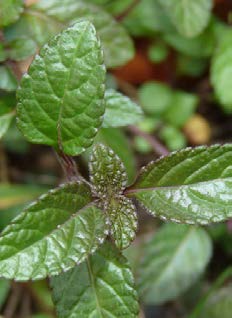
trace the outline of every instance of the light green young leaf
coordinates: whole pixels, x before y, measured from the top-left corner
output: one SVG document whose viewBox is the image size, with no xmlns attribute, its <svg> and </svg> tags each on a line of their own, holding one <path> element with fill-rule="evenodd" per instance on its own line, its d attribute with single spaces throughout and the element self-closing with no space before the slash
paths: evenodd
<svg viewBox="0 0 232 318">
<path fill-rule="evenodd" d="M 8 67 L 4 66 L 0 66 L 0 89 L 8 92 L 15 91 L 17 87 L 17 81 L 12 72 Z"/>
<path fill-rule="evenodd" d="M 28 73 L 23 76 L 20 87 L 18 90 L 18 98 L 19 102 L 17 107 L 18 115 L 18 126 L 26 138 L 32 142 L 50 145 L 56 148 L 60 148 L 66 153 L 70 155 L 78 155 L 91 145 L 99 127 L 102 122 L 102 116 L 104 112 L 104 92 L 105 70 L 103 63 L 103 58 L 99 40 L 97 38 L 95 29 L 91 23 L 82 21 L 78 23 L 62 32 L 51 40 L 49 44 L 44 46 L 40 52 L 35 58 L 30 67 Z"/>
<path fill-rule="evenodd" d="M 196 109 L 199 102 L 199 99 L 197 95 L 192 94 L 181 91 L 174 91 L 170 105 L 163 115 L 164 120 L 170 124 L 176 127 L 182 127 L 186 122 L 193 114 Z"/>
<path fill-rule="evenodd" d="M 11 113 L 5 114 L 1 116 L 0 117 L 0 140 L 3 136 L 7 131 L 11 123 L 13 118 L 14 118 L 15 114 L 13 112 Z"/>
<path fill-rule="evenodd" d="M 142 119 L 142 111 L 140 107 L 128 97 L 112 89 L 108 89 L 105 93 L 105 102 L 106 108 L 104 116 L 103 125 L 104 128 L 113 127 L 118 127 L 130 125 L 136 123 Z"/>
<path fill-rule="evenodd" d="M 89 164 L 90 179 L 93 184 L 93 188 L 95 193 L 101 198 L 109 199 L 114 196 L 119 194 L 125 189 L 127 182 L 127 175 L 123 164 L 119 157 L 109 148 L 102 144 L 96 144 L 93 149 Z"/>
<path fill-rule="evenodd" d="M 26 209 L 7 226 L 0 237 L 0 276 L 7 278 L 19 280 L 40 279 L 50 275 L 56 275 L 61 272 L 72 268 L 78 263 L 84 261 L 89 254 L 94 252 L 103 241 L 106 235 L 105 215 L 95 205 L 90 203 L 92 199 L 89 187 L 82 183 L 76 183 L 67 184 L 49 192 L 33 204 Z"/>
<path fill-rule="evenodd" d="M 212 252 L 212 246 L 211 241 L 205 230 L 195 227 L 185 225 L 167 224 L 162 227 L 154 236 L 154 237 L 145 244 L 144 249 L 144 257 L 140 265 L 140 277 L 139 286 L 140 292 L 146 304 L 161 304 L 169 300 L 174 299 L 194 284 L 204 270 L 210 259 Z"/>
<path fill-rule="evenodd" d="M 223 34 L 217 50 L 216 50 L 211 63 L 211 82 L 214 88 L 216 95 L 224 110 L 228 113 L 232 113 L 232 91 L 230 86 L 230 82 L 232 74 L 232 43 L 231 45 L 232 38 L 232 34 L 231 30 Z"/>
<path fill-rule="evenodd" d="M 60 31 L 65 25 L 84 19 L 91 21 L 94 25 L 100 38 L 103 47 L 105 64 L 110 68 L 117 67 L 124 64 L 128 61 L 133 58 L 134 52 L 134 47 L 131 39 L 124 28 L 120 24 L 116 22 L 114 18 L 100 7 L 94 5 L 83 0 L 41 0 L 27 11 L 25 15 L 35 16 L 38 12 L 38 16 L 37 20 L 43 24 L 42 19 L 48 20 L 57 30 L 56 32 Z M 49 27 L 52 32 L 52 28 L 49 25 Z M 116 49 L 120 46 L 120 50 Z"/>
<path fill-rule="evenodd" d="M 179 129 L 175 127 L 170 125 L 163 126 L 159 133 L 159 137 L 164 141 L 170 151 L 174 151 L 182 149 L 187 146 L 187 141 L 185 135 Z"/>
<path fill-rule="evenodd" d="M 158 82 L 152 81 L 147 83 L 146 83 L 141 86 L 138 92 L 139 94 L 139 99 L 144 111 L 151 115 L 160 116 L 168 109 L 172 101 L 172 92 L 171 90 L 168 86 Z"/>
<path fill-rule="evenodd" d="M 6 26 L 14 22 L 18 19 L 20 14 L 23 10 L 23 0 L 0 0 L 0 26 Z"/>
<path fill-rule="evenodd" d="M 137 225 L 138 219 L 137 221 L 137 216 L 136 209 L 132 201 L 124 196 L 120 195 L 111 199 L 109 203 L 105 207 L 106 214 L 109 219 L 110 227 L 110 233 L 118 249 L 123 249 L 127 248 L 134 239 L 136 235 Z"/>
<path fill-rule="evenodd" d="M 128 262 L 112 244 L 106 242 L 94 255 L 89 257 L 84 263 L 65 273 L 51 279 L 51 284 L 53 291 L 53 299 L 56 306 L 58 317 L 67 318 L 82 317 L 80 318 L 99 317 L 111 318 L 113 317 L 134 318 L 138 317 L 138 309 L 137 294 L 134 285 L 133 277 Z"/>
<path fill-rule="evenodd" d="M 193 224 L 198 223 L 205 224 L 222 221 L 232 217 L 232 145 L 229 144 L 207 147 L 187 148 L 178 152 L 174 152 L 169 155 L 149 164 L 143 168 L 135 184 L 130 188 L 126 190 L 127 196 L 137 198 L 142 204 L 152 215 L 177 222 Z"/>
<path fill-rule="evenodd" d="M 187 37 L 192 37 L 196 36 L 202 32 L 207 25 L 209 21 L 213 4 L 213 0 L 196 0 L 192 1 L 180 0 L 159 0 L 160 4 L 162 5 L 165 10 L 166 14 L 170 17 L 180 34 Z"/>
</svg>

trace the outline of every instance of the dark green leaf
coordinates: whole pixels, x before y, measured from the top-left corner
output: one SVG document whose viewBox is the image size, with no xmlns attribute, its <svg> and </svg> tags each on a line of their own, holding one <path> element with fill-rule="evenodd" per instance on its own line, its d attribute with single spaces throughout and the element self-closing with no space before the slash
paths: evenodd
<svg viewBox="0 0 232 318">
<path fill-rule="evenodd" d="M 142 112 L 141 108 L 128 97 L 112 89 L 108 89 L 105 93 L 105 98 L 106 108 L 104 116 L 103 125 L 104 128 L 113 127 L 117 127 L 130 125 L 136 123 L 142 119 Z"/>
<path fill-rule="evenodd" d="M 0 281 L 0 308 L 2 311 L 2 308 L 5 302 L 10 291 L 10 281 L 2 279 Z"/>
<path fill-rule="evenodd" d="M 23 9 L 23 0 L 0 0 L 0 26 L 6 26 L 16 21 L 19 17 L 19 16 Z"/>
<path fill-rule="evenodd" d="M 134 318 L 138 317 L 138 311 L 137 294 L 134 287 L 133 277 L 127 261 L 114 246 L 107 242 L 93 255 L 88 258 L 86 262 L 76 267 L 72 270 L 56 277 L 52 278 L 51 283 L 53 290 L 53 298 L 57 309 L 58 317 L 67 318 L 79 317 L 84 318 L 94 317 L 117 318 L 121 317 L 126 318 Z"/>
<path fill-rule="evenodd" d="M 135 237 L 137 228 L 137 215 L 135 207 L 132 201 L 124 196 L 119 195 L 111 199 L 109 203 L 105 205 L 105 210 L 107 215 L 109 219 L 110 227 L 110 231 L 113 239 L 117 248 L 122 249 L 128 247 Z"/>
<path fill-rule="evenodd" d="M 205 224 L 222 221 L 232 217 L 232 168 L 231 164 L 232 158 L 232 145 L 228 144 L 208 147 L 187 148 L 178 152 L 173 153 L 144 167 L 134 186 L 125 191 L 129 197 L 136 197 L 148 210 L 152 215 L 178 222 L 192 224 L 196 223 Z"/>
<path fill-rule="evenodd" d="M 11 113 L 5 114 L 0 116 L 0 138 L 2 138 L 2 137 L 7 131 L 10 125 L 13 118 L 14 118 L 15 114 L 13 112 Z"/>
<path fill-rule="evenodd" d="M 103 65 L 103 59 L 99 41 L 96 36 L 95 30 L 91 23 L 87 22 L 80 22 L 54 37 L 50 43 L 44 46 L 39 55 L 36 56 L 29 69 L 28 74 L 24 75 L 18 93 L 19 102 L 17 107 L 18 113 L 18 126 L 28 140 L 35 143 L 40 143 L 50 145 L 56 148 L 60 147 L 66 154 L 75 155 L 79 154 L 92 144 L 98 129 L 102 122 L 102 116 L 104 112 L 104 105 L 103 100 L 104 91 L 105 69 Z"/>
<path fill-rule="evenodd" d="M 89 187 L 82 183 L 70 183 L 49 192 L 27 208 L 5 228 L 0 239 L 0 274 L 2 277 L 19 280 L 40 279 L 50 275 L 54 275 L 67 270 L 73 267 L 78 263 L 83 262 L 89 254 L 94 252 L 103 241 L 106 235 L 105 220 L 104 214 L 94 204 L 90 204 L 91 200 L 91 195 Z"/>
<path fill-rule="evenodd" d="M 167 224 L 160 229 L 144 246 L 144 257 L 140 266 L 140 277 L 139 288 L 145 302 L 149 304 L 160 304 L 176 298 L 193 284 L 203 272 L 211 257 L 212 249 L 210 238 L 204 230 L 200 228 L 185 225 Z"/>
<path fill-rule="evenodd" d="M 202 32 L 207 25 L 209 21 L 213 4 L 213 0 L 196 0 L 192 1 L 178 0 L 159 0 L 160 4 L 162 5 L 165 10 L 166 14 L 170 17 L 180 34 L 187 37 L 192 37 L 196 36 Z"/>
<path fill-rule="evenodd" d="M 107 147 L 102 144 L 98 144 L 94 146 L 90 160 L 89 166 L 90 174 L 90 179 L 94 186 L 94 191 L 100 198 L 104 198 L 109 199 L 115 195 L 121 193 L 125 187 L 127 183 L 127 176 L 124 165 L 120 159 L 111 149 Z"/>
<path fill-rule="evenodd" d="M 8 92 L 15 91 L 17 87 L 17 81 L 14 76 L 12 72 L 8 67 L 4 66 L 0 66 L 0 90 L 3 90 Z"/>
</svg>

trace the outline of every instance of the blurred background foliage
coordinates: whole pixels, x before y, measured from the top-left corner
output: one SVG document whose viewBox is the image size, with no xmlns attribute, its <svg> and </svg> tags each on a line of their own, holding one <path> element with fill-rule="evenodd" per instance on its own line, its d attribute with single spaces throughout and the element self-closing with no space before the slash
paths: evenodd
<svg viewBox="0 0 232 318">
<path fill-rule="evenodd" d="M 95 26 L 102 44 L 108 72 L 106 84 L 108 88 L 120 91 L 139 104 L 145 113 L 137 125 L 129 125 L 125 128 L 101 128 L 94 142 L 104 142 L 117 153 L 124 163 L 131 183 L 137 174 L 140 167 L 161 155 L 189 146 L 227 142 L 231 140 L 232 91 L 231 87 L 232 69 L 232 0 L 226 0 L 89 0 L 85 1 L 77 0 L 0 0 L 0 227 L 1 231 L 23 207 L 48 189 L 64 181 L 63 173 L 51 148 L 28 144 L 16 127 L 16 89 L 21 77 L 27 70 L 34 56 L 49 38 L 67 26 L 80 19 L 89 19 Z M 135 274 L 142 305 L 141 317 L 182 317 L 231 318 L 232 302 L 231 271 L 232 249 L 232 223 L 214 225 L 205 229 L 169 224 L 165 225 L 142 213 L 138 238 L 124 253 L 129 257 Z M 38 282 L 18 283 L 0 280 L 0 306 L 3 317 L 29 317 L 46 318 L 55 316 L 47 281 Z M 90 149 L 76 160 L 80 171 L 87 177 L 87 165 Z"/>
</svg>

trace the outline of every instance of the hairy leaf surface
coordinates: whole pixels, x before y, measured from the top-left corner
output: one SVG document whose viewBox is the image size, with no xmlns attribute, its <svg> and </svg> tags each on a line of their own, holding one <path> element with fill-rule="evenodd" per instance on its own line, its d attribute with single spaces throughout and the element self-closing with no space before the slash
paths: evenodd
<svg viewBox="0 0 232 318">
<path fill-rule="evenodd" d="M 179 32 L 183 35 L 187 37 L 193 37 L 197 35 L 202 32 L 202 31 L 207 25 L 209 21 L 211 10 L 213 4 L 212 0 L 196 0 L 192 1 L 178 0 L 159 0 L 160 4 L 164 7 L 166 14 L 169 16 Z"/>
<path fill-rule="evenodd" d="M 105 93 L 105 98 L 106 108 L 104 116 L 103 125 L 104 128 L 113 127 L 118 127 L 130 125 L 136 123 L 142 119 L 142 111 L 140 107 L 128 97 L 112 89 L 108 89 Z"/>
<path fill-rule="evenodd" d="M 167 219 L 178 222 L 194 224 L 195 223 L 205 224 L 222 221 L 232 217 L 232 145 L 227 144 L 208 147 L 187 148 L 178 152 L 173 153 L 144 167 L 137 181 L 130 189 L 126 190 L 128 196 L 136 197 L 150 213 L 163 219 Z"/>
<path fill-rule="evenodd" d="M 132 201 L 124 196 L 120 195 L 122 196 L 117 196 L 111 199 L 111 201 L 105 206 L 106 213 L 109 219 L 110 227 L 110 232 L 116 246 L 120 249 L 124 249 L 129 246 L 134 239 L 136 235 L 137 223 L 137 216 L 136 209 Z"/>
<path fill-rule="evenodd" d="M 117 318 L 121 317 L 130 318 L 134 318 L 138 317 L 138 311 L 137 294 L 134 285 L 133 277 L 127 261 L 114 246 L 107 242 L 93 255 L 89 257 L 84 263 L 67 272 L 51 279 L 51 284 L 53 291 L 53 299 L 57 309 L 58 317 L 67 318 L 71 318 L 80 317 L 85 318 L 94 317 Z"/>
<path fill-rule="evenodd" d="M 98 144 L 94 146 L 90 160 L 89 166 L 91 182 L 92 182 L 94 186 L 94 190 L 99 197 L 109 199 L 113 196 L 122 192 L 125 187 L 127 183 L 127 176 L 125 171 L 125 167 L 120 159 L 111 149 L 107 147 L 102 144 Z"/>
<path fill-rule="evenodd" d="M 140 277 L 139 288 L 144 301 L 149 304 L 160 304 L 170 300 L 174 299 L 187 289 L 197 280 L 204 270 L 211 257 L 212 248 L 210 239 L 204 229 L 185 225 L 167 224 L 162 227 L 154 236 L 154 237 L 145 244 L 144 249 L 144 258 L 140 265 Z"/>
<path fill-rule="evenodd" d="M 49 192 L 27 208 L 5 228 L 0 239 L 0 276 L 7 278 L 19 280 L 40 279 L 50 275 L 54 275 L 67 270 L 73 267 L 78 263 L 84 261 L 87 256 L 95 251 L 98 246 L 102 243 L 106 235 L 104 214 L 93 204 L 91 204 L 91 195 L 89 187 L 82 183 L 70 183 Z"/>
<path fill-rule="evenodd" d="M 103 64 L 103 58 L 99 40 L 97 39 L 95 30 L 92 24 L 88 22 L 80 22 L 72 26 L 53 38 L 47 46 L 46 44 L 35 58 L 30 67 L 28 73 L 23 76 L 20 87 L 18 90 L 18 126 L 28 140 L 32 142 L 46 144 L 57 148 L 61 148 L 66 153 L 72 155 L 76 155 L 82 152 L 91 145 L 99 127 L 102 122 L 102 116 L 104 112 L 104 105 L 103 101 L 104 95 L 105 68 Z"/>
</svg>

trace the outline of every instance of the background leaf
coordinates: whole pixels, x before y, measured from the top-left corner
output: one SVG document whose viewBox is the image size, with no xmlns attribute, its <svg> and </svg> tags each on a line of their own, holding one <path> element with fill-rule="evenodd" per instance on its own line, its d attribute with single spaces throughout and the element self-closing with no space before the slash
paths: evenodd
<svg viewBox="0 0 232 318">
<path fill-rule="evenodd" d="M 53 298 L 57 309 L 58 317 L 68 318 L 80 316 L 84 318 L 91 317 L 117 317 L 134 318 L 138 316 L 138 309 L 137 296 L 134 287 L 133 277 L 127 261 L 114 246 L 107 242 L 93 255 L 87 261 L 79 266 L 68 272 L 52 278 L 51 283 L 53 290 Z"/>
<path fill-rule="evenodd" d="M 0 9 L 1 7 L 0 14 L 0 26 L 6 26 L 16 21 L 19 17 L 19 16 L 23 9 L 23 0 L 0 0 Z"/>
<path fill-rule="evenodd" d="M 112 89 L 108 89 L 105 93 L 105 98 L 106 108 L 104 116 L 103 125 L 104 128 L 113 127 L 118 127 L 130 125 L 136 123 L 142 119 L 142 111 L 140 107 L 128 97 Z"/>
<path fill-rule="evenodd" d="M 128 196 L 136 197 L 148 210 L 152 215 L 178 222 L 194 224 L 194 223 L 207 224 L 211 222 L 217 222 L 225 220 L 232 216 L 232 199 L 231 195 L 232 187 L 232 171 L 231 167 L 232 153 L 232 145 L 227 144 L 223 146 L 217 145 L 209 147 L 187 148 L 163 158 L 150 164 L 142 170 L 138 179 L 131 189 L 126 190 Z"/>
<path fill-rule="evenodd" d="M 40 279 L 50 275 L 54 275 L 71 268 L 86 258 L 88 254 L 94 252 L 100 243 L 102 243 L 106 235 L 105 228 L 105 219 L 103 213 L 94 205 L 88 205 L 91 201 L 91 194 L 89 189 L 85 184 L 79 183 L 70 183 L 49 192 L 27 208 L 17 217 L 13 221 L 10 225 L 5 228 L 0 239 L 0 276 L 17 280 Z"/>
<path fill-rule="evenodd" d="M 161 304 L 169 300 L 174 299 L 193 285 L 203 272 L 210 259 L 212 251 L 211 241 L 208 235 L 203 229 L 191 226 L 171 224 L 167 224 L 160 228 L 156 234 L 144 245 L 144 258 L 140 265 L 140 273 L 139 286 L 140 292 L 145 303 L 152 304 Z"/>
<path fill-rule="evenodd" d="M 1 115 L 0 118 L 0 138 L 2 138 L 2 137 L 7 131 L 11 123 L 11 122 L 15 115 L 14 113 L 9 113 L 7 114 Z"/>
<path fill-rule="evenodd" d="M 212 0 L 197 0 L 193 1 L 177 0 L 164 0 L 166 1 L 159 0 L 160 4 L 162 5 L 165 10 L 166 14 L 169 16 L 179 32 L 183 35 L 187 37 L 193 37 L 197 35 L 202 32 L 202 30 L 206 27 L 209 20 L 213 3 Z"/>
<path fill-rule="evenodd" d="M 0 65 L 0 89 L 8 92 L 15 91 L 17 87 L 17 81 L 12 72 L 7 66 Z"/>
<path fill-rule="evenodd" d="M 104 112 L 103 96 L 104 92 L 105 71 L 100 44 L 96 36 L 94 27 L 88 22 L 79 22 L 73 26 L 53 38 L 51 42 L 43 47 L 32 63 L 27 74 L 23 76 L 18 93 L 19 102 L 17 107 L 18 115 L 18 126 L 28 140 L 35 143 L 47 144 L 56 148 L 61 147 L 64 152 L 71 155 L 76 155 L 82 152 L 93 143 L 93 139 L 102 121 L 102 116 Z"/>
</svg>

